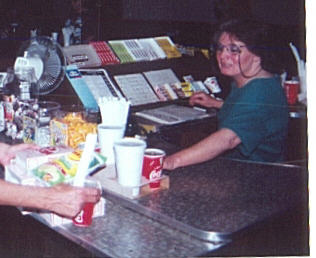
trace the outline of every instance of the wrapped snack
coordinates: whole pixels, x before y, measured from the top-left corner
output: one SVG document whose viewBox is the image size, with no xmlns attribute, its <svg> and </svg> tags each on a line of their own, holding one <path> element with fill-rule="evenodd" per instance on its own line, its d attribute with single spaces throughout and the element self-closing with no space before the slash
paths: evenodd
<svg viewBox="0 0 316 258">
<path fill-rule="evenodd" d="M 50 185 L 54 185 L 60 183 L 65 182 L 65 176 L 62 172 L 63 170 L 55 163 L 53 162 L 49 163 L 51 162 L 40 165 L 38 168 L 37 168 L 33 170 L 35 175 Z"/>
<path fill-rule="evenodd" d="M 71 153 L 60 157 L 43 164 L 34 169 L 33 170 L 34 175 L 38 177 L 44 181 L 49 185 L 53 185 L 61 183 L 67 183 L 71 181 L 76 174 L 79 162 L 81 157 L 82 152 L 83 151 L 79 149 Z M 91 173 L 100 168 L 105 166 L 106 158 L 99 153 L 98 152 L 94 152 L 93 158 L 89 165 L 88 172 Z"/>
</svg>

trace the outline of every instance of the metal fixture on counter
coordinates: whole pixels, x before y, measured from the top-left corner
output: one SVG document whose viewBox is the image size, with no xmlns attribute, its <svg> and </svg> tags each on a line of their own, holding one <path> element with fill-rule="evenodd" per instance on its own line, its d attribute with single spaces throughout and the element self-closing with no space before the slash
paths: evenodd
<svg viewBox="0 0 316 258">
<path fill-rule="evenodd" d="M 46 95 L 55 90 L 61 83 L 65 77 L 64 68 L 66 60 L 61 48 L 55 40 L 49 37 L 35 36 L 24 42 L 22 44 L 15 60 L 14 68 L 9 68 L 7 74 L 3 89 L 3 100 L 1 103 L 4 112 L 0 119 L 5 124 L 4 128 L 6 135 L 14 139 L 19 139 L 25 142 L 35 142 L 41 146 L 45 146 L 49 144 L 48 135 L 49 129 L 48 124 L 51 117 L 51 112 L 58 110 L 61 106 L 55 102 L 43 102 L 39 101 L 41 95 Z"/>
</svg>

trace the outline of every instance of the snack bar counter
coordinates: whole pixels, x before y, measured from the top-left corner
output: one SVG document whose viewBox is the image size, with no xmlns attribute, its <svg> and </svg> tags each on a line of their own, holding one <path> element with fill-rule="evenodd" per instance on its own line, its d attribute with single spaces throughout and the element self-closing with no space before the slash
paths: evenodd
<svg viewBox="0 0 316 258">
<path fill-rule="evenodd" d="M 276 164 L 263 164 L 218 158 L 212 161 L 197 165 L 181 168 L 169 173 L 164 173 L 170 177 L 170 187 L 150 194 L 138 199 L 128 199 L 104 188 L 103 196 L 106 200 L 104 216 L 95 218 L 91 226 L 86 228 L 77 227 L 70 223 L 50 228 L 97 256 L 124 257 L 165 257 L 239 255 L 308 255 L 308 216 L 307 169 L 299 166 Z M 284 221 L 275 227 L 275 221 Z M 261 248 L 251 249 L 253 245 Z M 277 246 L 272 247 L 270 242 Z M 228 248 L 233 245 L 233 249 Z"/>
</svg>

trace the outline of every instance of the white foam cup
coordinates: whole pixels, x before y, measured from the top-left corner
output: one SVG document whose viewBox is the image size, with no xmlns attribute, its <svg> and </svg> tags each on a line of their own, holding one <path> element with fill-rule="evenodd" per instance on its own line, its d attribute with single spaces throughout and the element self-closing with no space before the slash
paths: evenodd
<svg viewBox="0 0 316 258">
<path fill-rule="evenodd" d="M 115 141 L 123 138 L 125 131 L 125 126 L 114 126 L 102 124 L 98 124 L 98 139 L 101 150 L 102 155 L 104 155 L 107 159 L 107 164 L 114 164 L 115 162 L 114 153 L 114 149 L 113 149 Z"/>
<path fill-rule="evenodd" d="M 123 138 L 123 139 L 115 141 L 114 145 L 115 161 L 116 168 L 118 181 L 120 185 L 126 186 L 133 187 L 141 185 L 142 169 L 144 153 L 146 146 L 146 142 L 140 139 L 132 138 Z"/>
</svg>

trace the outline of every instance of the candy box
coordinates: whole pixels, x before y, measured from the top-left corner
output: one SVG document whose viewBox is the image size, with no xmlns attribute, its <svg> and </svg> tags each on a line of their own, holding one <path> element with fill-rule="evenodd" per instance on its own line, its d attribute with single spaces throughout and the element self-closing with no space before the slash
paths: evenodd
<svg viewBox="0 0 316 258">
<path fill-rule="evenodd" d="M 35 168 L 42 164 L 59 157 L 70 153 L 73 152 L 73 149 L 69 147 L 65 146 L 50 146 L 48 147 L 44 147 L 37 150 L 33 149 L 28 149 L 21 151 L 19 151 L 16 155 L 15 161 L 14 161 L 17 166 L 24 170 L 30 171 Z"/>
<path fill-rule="evenodd" d="M 46 186 L 48 185 L 39 178 L 34 176 L 27 171 L 28 170 L 23 169 L 19 166 L 13 161 L 10 165 L 5 167 L 5 175 L 4 179 L 9 182 L 17 184 L 35 186 Z"/>
<path fill-rule="evenodd" d="M 59 157 L 70 153 L 73 152 L 73 149 L 69 147 L 65 146 L 48 146 L 50 147 L 45 147 L 37 149 L 28 149 L 21 151 L 17 153 L 15 158 L 14 163 L 22 169 L 29 171 L 30 171 L 35 168 L 42 164 Z"/>
</svg>

